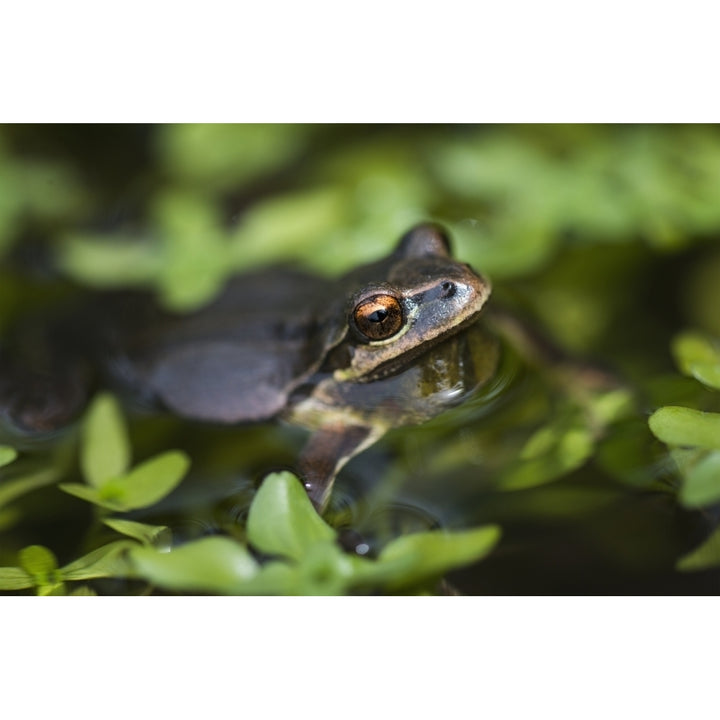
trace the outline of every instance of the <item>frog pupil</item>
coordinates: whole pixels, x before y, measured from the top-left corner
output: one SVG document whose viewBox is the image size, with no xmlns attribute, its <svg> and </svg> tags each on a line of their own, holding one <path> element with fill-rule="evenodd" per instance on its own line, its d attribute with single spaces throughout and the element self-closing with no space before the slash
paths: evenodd
<svg viewBox="0 0 720 720">
<path fill-rule="evenodd" d="M 387 318 L 388 314 L 387 310 L 383 309 L 377 309 L 368 316 L 368 320 L 372 322 L 378 323 L 383 322 Z"/>
</svg>

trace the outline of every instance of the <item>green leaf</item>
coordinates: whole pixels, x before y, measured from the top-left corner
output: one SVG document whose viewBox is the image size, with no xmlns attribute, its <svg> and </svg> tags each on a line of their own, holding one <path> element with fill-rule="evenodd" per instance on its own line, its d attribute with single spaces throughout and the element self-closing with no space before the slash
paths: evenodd
<svg viewBox="0 0 720 720">
<path fill-rule="evenodd" d="M 186 473 L 191 461 L 182 451 L 168 451 L 137 466 L 128 474 L 105 483 L 99 492 L 99 497 L 106 507 L 127 511 L 151 506 L 169 494 L 180 482 Z"/>
<path fill-rule="evenodd" d="M 303 139 L 310 129 L 299 125 L 244 124 L 240 125 L 208 124 L 190 124 L 186 125 L 170 125 L 159 127 L 158 148 L 164 164 L 173 177 L 193 180 L 204 189 L 228 186 L 237 187 L 277 168 L 297 155 L 303 146 Z"/>
<path fill-rule="evenodd" d="M 61 568 L 60 573 L 65 581 L 69 581 L 107 577 L 126 577 L 131 574 L 131 569 L 125 555 L 127 551 L 138 547 L 136 543 L 128 540 L 120 540 L 101 547 Z"/>
<path fill-rule="evenodd" d="M 518 490 L 533 487 L 550 482 L 582 466 L 592 454 L 594 444 L 591 429 L 580 425 L 565 428 L 549 427 L 543 428 L 532 436 L 522 450 L 518 461 L 510 464 L 502 474 L 499 485 L 504 490 Z"/>
<path fill-rule="evenodd" d="M 694 331 L 686 331 L 676 336 L 672 343 L 672 352 L 677 364 L 684 374 L 692 375 L 692 365 L 720 365 L 720 343 L 712 338 L 702 333 Z"/>
<path fill-rule="evenodd" d="M 171 533 L 167 526 L 156 526 L 122 519 L 112 518 L 102 520 L 106 525 L 120 533 L 138 540 L 144 544 L 157 547 L 159 549 L 170 549 Z"/>
<path fill-rule="evenodd" d="M 0 567 L 0 590 L 18 590 L 33 587 L 35 583 L 32 577 L 22 569 L 17 567 Z"/>
<path fill-rule="evenodd" d="M 84 477 L 90 485 L 100 488 L 108 481 L 124 474 L 130 465 L 130 447 L 125 423 L 118 403 L 114 397 L 108 394 L 101 394 L 95 398 L 84 419 L 82 430 L 82 441 L 80 461 Z"/>
<path fill-rule="evenodd" d="M 354 568 L 351 557 L 334 544 L 322 543 L 314 545 L 307 550 L 299 567 L 299 571 L 297 593 L 304 595 L 323 596 L 344 594 L 351 582 Z"/>
<path fill-rule="evenodd" d="M 272 561 L 262 566 L 257 574 L 250 579 L 242 582 L 233 590 L 233 594 L 242 595 L 300 595 L 299 589 L 302 584 L 300 577 L 300 570 L 295 566 L 291 566 L 281 561 Z"/>
<path fill-rule="evenodd" d="M 88 285 L 99 288 L 136 286 L 150 284 L 160 271 L 163 259 L 150 242 L 143 242 L 138 240 L 137 234 L 87 234 L 73 231 L 63 237 L 58 258 L 58 262 L 67 274 Z"/>
<path fill-rule="evenodd" d="M 685 507 L 694 508 L 705 506 L 720 500 L 720 451 L 714 451 L 708 453 L 688 470 L 679 495 L 680 500 Z"/>
<path fill-rule="evenodd" d="M 694 363 L 690 365 L 690 371 L 693 377 L 704 384 L 714 389 L 720 389 L 720 363 L 716 364 L 704 363 Z"/>
<path fill-rule="evenodd" d="M 710 449 L 720 449 L 720 414 L 704 412 L 684 407 L 668 406 L 659 409 L 652 414 L 648 421 L 651 430 L 658 439 L 670 445 L 695 446 Z"/>
<path fill-rule="evenodd" d="M 595 420 L 605 426 L 633 414 L 634 398 L 633 393 L 629 390 L 625 388 L 617 388 L 603 393 L 589 400 L 589 404 L 592 410 Z"/>
<path fill-rule="evenodd" d="M 61 483 L 58 487 L 63 491 L 94 504 L 109 509 L 119 511 L 125 509 L 122 505 L 102 498 L 98 489 L 81 484 L 75 483 Z"/>
<path fill-rule="evenodd" d="M 57 560 L 53 553 L 46 547 L 38 545 L 34 545 L 24 548 L 19 552 L 18 557 L 20 565 L 28 574 L 34 577 L 44 576 L 54 572 L 57 568 Z"/>
<path fill-rule="evenodd" d="M 264 480 L 251 504 L 247 524 L 248 541 L 256 548 L 266 554 L 283 556 L 299 561 L 311 547 L 319 543 L 334 543 L 336 533 L 318 515 L 299 480 L 291 472 L 269 474 Z"/>
<path fill-rule="evenodd" d="M 720 342 L 700 332 L 688 331 L 681 334 L 674 338 L 672 345 L 672 353 L 682 373 L 693 377 L 711 388 L 720 389 Z"/>
<path fill-rule="evenodd" d="M 695 571 L 715 567 L 720 565 L 720 528 L 718 528 L 697 548 L 680 559 L 676 566 L 679 571 Z"/>
<path fill-rule="evenodd" d="M 25 476 L 9 480 L 5 480 L 0 487 L 0 508 L 8 504 L 17 498 L 31 491 L 54 483 L 59 477 L 58 471 L 54 468 L 50 468 Z"/>
<path fill-rule="evenodd" d="M 33 545 L 22 549 L 18 555 L 20 565 L 31 577 L 39 595 L 53 595 L 64 594 L 64 587 L 61 576 L 57 568 L 57 560 L 55 556 L 48 548 L 38 545 Z"/>
<path fill-rule="evenodd" d="M 213 593 L 234 594 L 242 584 L 257 575 L 259 567 L 247 549 L 235 541 L 225 537 L 208 537 L 189 543 L 167 552 L 162 552 L 146 547 L 135 547 L 130 554 L 131 561 L 138 574 L 147 580 L 166 589 L 182 591 L 195 591 Z"/>
<path fill-rule="evenodd" d="M 439 577 L 454 568 L 475 562 L 490 552 L 500 538 L 500 529 L 495 525 L 472 530 L 453 532 L 438 530 L 399 537 L 388 544 L 379 555 L 378 564 L 393 563 L 403 560 L 410 562 L 406 570 L 389 584 L 390 588 L 416 584 Z"/>
<path fill-rule="evenodd" d="M 16 459 L 17 455 L 17 451 L 13 448 L 8 446 L 0 445 L 0 467 L 8 464 L 12 462 Z"/>
</svg>

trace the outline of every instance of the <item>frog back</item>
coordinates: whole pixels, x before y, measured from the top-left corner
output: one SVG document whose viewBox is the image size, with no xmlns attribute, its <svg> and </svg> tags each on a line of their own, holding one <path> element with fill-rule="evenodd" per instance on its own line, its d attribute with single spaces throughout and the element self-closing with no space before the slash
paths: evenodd
<svg viewBox="0 0 720 720">
<path fill-rule="evenodd" d="M 106 324 L 106 364 L 114 382 L 145 402 L 161 406 L 185 418 L 224 423 L 255 421 L 272 418 L 282 411 L 292 390 L 313 372 L 322 361 L 328 330 L 316 308 L 324 288 L 324 280 L 289 268 L 278 268 L 235 278 L 210 305 L 189 314 L 175 314 L 161 309 L 147 295 L 115 299 Z"/>
</svg>

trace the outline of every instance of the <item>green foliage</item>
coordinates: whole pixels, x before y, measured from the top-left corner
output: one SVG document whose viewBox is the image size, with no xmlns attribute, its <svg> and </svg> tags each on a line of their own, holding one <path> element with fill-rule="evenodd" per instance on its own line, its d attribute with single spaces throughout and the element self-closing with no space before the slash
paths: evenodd
<svg viewBox="0 0 720 720">
<path fill-rule="evenodd" d="M 620 242 L 637 234 L 661 249 L 684 245 L 689 234 L 706 231 L 720 224 L 720 211 L 713 199 L 719 176 L 720 145 L 714 130 L 678 128 L 671 133 L 667 128 L 628 127 L 612 131 L 584 126 L 546 128 L 546 143 L 539 143 L 530 136 L 504 129 L 443 144 L 437 153 L 435 166 L 445 184 L 458 194 L 476 202 L 481 197 L 489 203 L 486 219 L 469 231 L 475 243 L 480 244 L 486 268 L 492 275 L 507 277 L 537 269 L 559 247 L 558 227 L 571 227 L 584 242 Z M 682 169 L 678 170 L 678 157 L 683 159 Z"/>
<path fill-rule="evenodd" d="M 171 125 L 158 130 L 159 156 L 176 185 L 152 198 L 152 229 L 143 238 L 68 232 L 60 249 L 60 261 L 69 273 L 87 283 L 104 286 L 140 284 L 156 287 L 167 306 L 186 310 L 208 301 L 231 272 L 274 260 L 299 259 L 323 271 L 335 272 L 385 253 L 387 240 L 418 220 L 439 215 L 452 224 L 462 252 L 496 278 L 514 278 L 539 269 L 561 249 L 561 232 L 570 229 L 583 243 L 627 243 L 639 236 L 662 250 L 683 246 L 691 233 L 705 233 L 720 223 L 715 194 L 720 143 L 711 129 L 623 128 L 611 133 L 601 128 L 549 128 L 537 137 L 512 129 L 478 132 L 446 138 L 441 130 L 427 130 L 422 143 L 384 139 L 340 149 L 327 156 L 320 151 L 295 174 L 295 186 L 255 200 L 230 231 L 222 223 L 218 198 L 224 188 L 240 189 L 287 170 L 301 153 L 309 154 L 319 129 L 296 126 Z M 425 164 L 417 167 L 418 147 Z"/>
<path fill-rule="evenodd" d="M 100 394 L 92 403 L 85 416 L 83 424 L 83 432 L 80 461 L 83 474 L 88 484 L 99 489 L 111 478 L 122 475 L 128 469 L 130 462 L 130 450 L 129 441 L 119 405 L 110 394 Z"/>
<path fill-rule="evenodd" d="M 171 537 L 170 529 L 165 526 L 155 526 L 124 519 L 116 518 L 104 518 L 103 523 L 112 529 L 125 536 L 138 540 L 145 545 L 163 548 L 167 549 L 170 545 Z"/>
<path fill-rule="evenodd" d="M 176 124 L 166 126 L 160 138 L 159 149 L 163 163 L 172 174 L 186 183 L 201 187 L 206 191 L 222 187 L 242 185 L 281 167 L 296 156 L 302 149 L 304 140 L 312 128 L 295 125 L 271 124 L 252 124 L 234 125 L 220 124 L 188 125 Z"/>
<path fill-rule="evenodd" d="M 0 590 L 13 591 L 32 589 L 39 595 L 94 594 L 91 587 L 69 590 L 68 583 L 106 578 L 131 578 L 168 591 L 231 594 L 331 595 L 376 590 L 415 592 L 432 588 L 447 570 L 476 561 L 488 553 L 500 538 L 496 527 L 454 533 L 434 531 L 406 536 L 388 544 L 376 561 L 342 552 L 334 529 L 318 515 L 298 479 L 290 473 L 274 473 L 265 478 L 250 507 L 246 527 L 248 547 L 229 537 L 207 537 L 173 547 L 170 528 L 118 517 L 102 517 L 102 524 L 127 538 L 106 543 L 61 568 L 50 549 L 35 545 L 20 550 L 17 567 L 0 567 Z M 124 420 L 116 400 L 107 394 L 96 397 L 82 421 L 80 460 L 86 484 L 62 483 L 59 488 L 106 511 L 122 512 L 151 506 L 171 492 L 185 475 L 189 462 L 185 455 L 176 451 L 164 452 L 128 471 L 131 454 Z M 259 562 L 249 548 L 270 559 Z"/>
<path fill-rule="evenodd" d="M 679 499 L 685 507 L 700 508 L 720 502 L 720 413 L 702 411 L 686 407 L 666 406 L 657 409 L 649 419 L 650 429 L 656 437 L 670 446 L 671 455 L 683 479 L 683 483 L 679 493 Z M 699 381 L 712 390 L 720 389 L 720 343 L 715 339 L 699 332 L 684 332 L 675 337 L 672 344 L 673 355 L 681 371 Z M 681 570 L 697 570 L 720 564 L 716 531 L 697 549 L 680 560 L 677 567 Z"/>
<path fill-rule="evenodd" d="M 17 456 L 17 452 L 14 448 L 6 446 L 0 446 L 0 467 L 4 466 L 9 464 L 15 460 Z"/>
<path fill-rule="evenodd" d="M 108 510 L 124 512 L 153 505 L 177 487 L 189 468 L 190 461 L 186 454 L 179 451 L 169 451 L 150 459 L 127 471 L 130 460 L 130 452 L 125 425 L 116 401 L 109 395 L 99 395 L 93 403 L 84 418 L 81 457 L 81 462 L 87 485 L 75 483 L 63 483 L 59 487 L 66 492 Z"/>
<path fill-rule="evenodd" d="M 66 492 L 106 509 L 123 512 L 153 505 L 172 491 L 180 482 L 188 469 L 190 462 L 184 453 L 177 451 L 168 451 L 139 465 L 123 476 L 108 479 L 98 488 L 72 483 L 63 483 L 59 487 Z"/>
<path fill-rule="evenodd" d="M 658 438 L 667 444 L 681 446 L 692 446 L 710 449 L 720 449 L 720 415 L 715 413 L 708 413 L 689 408 L 668 406 L 661 408 L 653 413 L 649 420 L 651 430 Z"/>
<path fill-rule="evenodd" d="M 34 588 L 38 595 L 67 595 L 66 582 L 112 577 L 124 577 L 131 573 L 124 558 L 126 552 L 135 545 L 128 541 L 118 541 L 102 547 L 58 569 L 56 556 L 47 548 L 35 545 L 24 548 L 18 555 L 19 567 L 0 567 L 0 590 L 17 590 Z"/>
<path fill-rule="evenodd" d="M 189 591 L 201 591 L 211 593 L 231 593 L 237 585 L 253 578 L 257 572 L 258 566 L 248 550 L 236 542 L 227 538 L 217 537 L 209 537 L 190 543 L 168 552 L 159 552 L 149 548 L 135 548 L 131 554 L 131 559 L 138 574 L 159 586 L 170 590 Z"/>
<path fill-rule="evenodd" d="M 688 507 L 700 507 L 709 505 L 720 500 L 720 452 L 714 451 L 707 453 L 703 453 L 692 462 L 687 463 L 677 459 L 682 450 L 674 450 L 674 456 L 678 463 L 682 467 L 684 476 L 684 483 L 679 496 L 682 503 Z"/>
<path fill-rule="evenodd" d="M 387 545 L 376 561 L 345 554 L 337 545 L 335 532 L 316 513 L 297 478 L 289 473 L 275 473 L 265 478 L 251 506 L 248 522 L 248 542 L 255 550 L 278 558 L 261 564 L 240 544 L 227 538 L 204 538 L 165 552 L 137 547 L 131 551 L 130 558 L 137 575 L 167 590 L 230 594 L 282 594 L 315 595 L 342 594 L 355 590 L 378 589 L 416 591 L 431 587 L 449 570 L 478 560 L 488 553 L 499 539 L 499 529 L 494 527 L 456 533 L 435 531 L 405 536 Z"/>
<path fill-rule="evenodd" d="M 702 411 L 687 407 L 665 406 L 655 411 L 649 419 L 650 429 L 657 438 L 670 446 L 672 456 L 683 477 L 683 484 L 678 498 L 687 507 L 702 507 L 720 501 L 720 413 Z M 720 374 L 720 349 L 716 340 L 696 332 L 685 332 L 675 337 L 672 346 L 675 359 L 682 372 L 695 378 L 712 389 L 717 389 L 716 381 Z"/>
<path fill-rule="evenodd" d="M 307 495 L 299 482 L 292 480 L 288 474 L 277 473 L 269 476 L 265 479 L 262 489 L 256 496 L 250 509 L 247 524 L 248 541 L 263 553 L 298 560 L 315 545 L 333 541 L 335 536 L 333 531 L 314 510 Z"/>
<path fill-rule="evenodd" d="M 396 565 L 403 568 L 403 572 L 397 572 L 388 585 L 395 588 L 415 585 L 441 576 L 450 569 L 475 562 L 489 552 L 500 539 L 500 531 L 498 527 L 492 526 L 474 530 L 451 533 L 436 531 L 408 535 L 400 537 L 387 545 L 380 554 L 378 563 L 382 569 Z"/>
<path fill-rule="evenodd" d="M 708 387 L 715 389 L 720 389 L 720 341 L 698 332 L 686 332 L 679 335 L 674 339 L 672 347 L 674 357 L 681 371 L 685 374 L 695 378 Z"/>
</svg>

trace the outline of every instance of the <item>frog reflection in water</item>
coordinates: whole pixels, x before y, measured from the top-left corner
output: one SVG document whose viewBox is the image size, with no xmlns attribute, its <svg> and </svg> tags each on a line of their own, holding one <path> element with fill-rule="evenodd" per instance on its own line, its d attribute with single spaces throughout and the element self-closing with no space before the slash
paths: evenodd
<svg viewBox="0 0 720 720">
<path fill-rule="evenodd" d="M 320 511 L 326 506 L 336 474 L 347 461 L 371 445 L 391 428 L 422 422 L 457 404 L 494 375 L 499 355 L 497 342 L 476 321 L 490 294 L 490 284 L 467 265 L 452 259 L 447 234 L 435 224 L 422 224 L 405 233 L 393 253 L 384 260 L 358 268 L 338 280 L 327 281 L 287 268 L 236 277 L 212 304 L 194 313 L 176 316 L 160 309 L 141 294 L 126 297 L 101 323 L 104 364 L 113 382 L 183 418 L 229 424 L 280 418 L 313 432 L 299 459 L 298 468 L 310 498 Z M 20 398 L 12 407 L 25 426 L 48 424 L 47 412 L 34 416 Z M 78 381 L 72 401 L 81 404 L 91 391 Z M 5 403 L 5 416 L 14 415 Z"/>
</svg>

